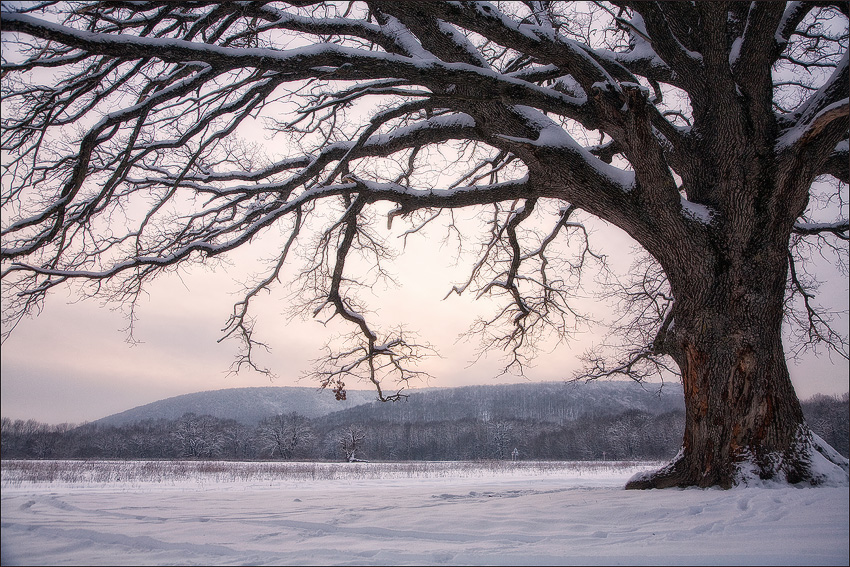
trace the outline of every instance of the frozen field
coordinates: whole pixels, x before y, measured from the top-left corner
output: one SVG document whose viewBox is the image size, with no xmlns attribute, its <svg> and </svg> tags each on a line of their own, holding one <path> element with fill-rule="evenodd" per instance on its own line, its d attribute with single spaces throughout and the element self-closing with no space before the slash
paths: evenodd
<svg viewBox="0 0 850 567">
<path fill-rule="evenodd" d="M 848 487 L 796 488 L 766 486 L 721 490 L 624 491 L 622 486 L 633 473 L 657 467 L 659 463 L 256 463 L 134 462 L 122 463 L 2 462 L 2 565 L 664 565 L 848 565 Z"/>
</svg>

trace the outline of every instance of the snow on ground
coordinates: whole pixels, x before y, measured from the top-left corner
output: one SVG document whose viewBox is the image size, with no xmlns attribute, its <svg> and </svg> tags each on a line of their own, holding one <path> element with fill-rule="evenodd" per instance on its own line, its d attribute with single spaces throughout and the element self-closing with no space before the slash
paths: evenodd
<svg viewBox="0 0 850 567">
<path fill-rule="evenodd" d="M 731 489 L 624 491 L 623 484 L 635 473 L 659 463 L 577 463 L 464 465 L 432 463 L 407 466 L 374 463 L 328 464 L 240 464 L 238 470 L 227 472 L 231 464 L 208 470 L 184 468 L 181 474 L 162 473 L 162 467 L 186 467 L 178 464 L 154 465 L 160 472 L 143 476 L 126 467 L 98 472 L 96 463 L 70 480 L 54 472 L 42 482 L 21 481 L 4 460 L 2 488 L 2 565 L 848 565 L 848 486 L 804 488 L 768 486 Z M 288 474 L 273 466 L 290 466 Z"/>
</svg>

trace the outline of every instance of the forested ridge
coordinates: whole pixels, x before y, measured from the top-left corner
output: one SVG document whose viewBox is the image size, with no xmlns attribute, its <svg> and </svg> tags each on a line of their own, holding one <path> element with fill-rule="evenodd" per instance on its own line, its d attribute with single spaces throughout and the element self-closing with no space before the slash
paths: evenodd
<svg viewBox="0 0 850 567">
<path fill-rule="evenodd" d="M 643 389 L 628 383 L 564 384 L 560 383 L 526 384 L 445 388 L 420 391 L 395 403 L 364 403 L 322 415 L 297 388 L 286 389 L 300 402 L 303 412 L 288 409 L 253 422 L 189 411 L 175 418 L 152 417 L 115 425 L 108 418 L 81 425 L 48 425 L 32 420 L 2 419 L 2 458 L 243 459 L 354 460 L 597 459 L 670 459 L 678 450 L 685 418 L 678 385 Z M 806 418 L 813 430 L 844 455 L 848 455 L 848 394 L 839 397 L 818 395 L 802 403 Z M 225 395 L 246 399 L 244 389 L 205 393 L 220 406 Z M 194 403 L 196 410 L 204 405 L 186 395 L 184 403 Z M 269 392 L 258 392 L 260 399 L 270 399 Z"/>
</svg>

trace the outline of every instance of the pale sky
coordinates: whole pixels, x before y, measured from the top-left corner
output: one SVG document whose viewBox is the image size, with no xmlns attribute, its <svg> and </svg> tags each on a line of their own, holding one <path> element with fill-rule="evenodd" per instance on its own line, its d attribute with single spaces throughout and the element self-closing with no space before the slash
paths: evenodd
<svg viewBox="0 0 850 567">
<path fill-rule="evenodd" d="M 161 278 L 148 288 L 149 300 L 141 304 L 135 336 L 141 343 L 132 346 L 125 342 L 125 318 L 94 300 L 73 303 L 73 297 L 53 294 L 39 318 L 23 321 L 2 347 L 2 394 L 0 412 L 5 417 L 55 423 L 89 421 L 164 398 L 199 391 L 252 386 L 316 386 L 315 382 L 300 379 L 335 331 L 314 320 L 290 322 L 285 316 L 285 294 L 282 290 L 263 298 L 256 311 L 258 338 L 274 348 L 271 355 L 261 360 L 280 377 L 272 383 L 265 375 L 245 371 L 233 377 L 227 373 L 236 351 L 236 342 L 216 343 L 240 288 L 239 274 L 246 269 L 237 263 L 230 271 L 221 267 L 212 272 L 199 269 L 182 277 Z M 435 377 L 419 386 L 455 386 L 520 382 L 524 378 L 511 375 L 498 376 L 503 362 L 497 353 L 471 367 L 476 342 L 456 344 L 456 337 L 472 324 L 476 315 L 492 314 L 492 304 L 454 295 L 444 298 L 454 284 L 465 281 L 473 260 L 455 266 L 452 250 L 439 248 L 440 231 L 410 240 L 405 254 L 391 267 L 402 285 L 398 290 L 373 289 L 374 297 L 364 297 L 373 309 L 381 309 L 371 324 L 387 329 L 401 322 L 420 333 L 420 340 L 432 344 L 442 357 L 429 359 L 420 367 Z M 819 358 L 812 356 L 789 366 L 798 395 L 804 400 L 816 393 L 841 394 L 848 391 L 850 373 L 846 360 L 825 354 Z M 526 371 L 525 379 L 536 381 L 568 380 L 581 364 L 577 357 L 601 335 L 591 332 L 538 358 Z M 831 270 L 822 291 L 832 309 L 845 312 L 838 325 L 847 335 L 848 277 Z M 627 266 L 631 241 L 618 230 L 607 227 L 592 240 L 615 258 L 621 268 Z M 368 388 L 367 384 L 347 384 L 351 389 Z M 594 300 L 584 300 L 583 306 L 594 307 Z"/>
<path fill-rule="evenodd" d="M 335 332 L 315 320 L 289 321 L 285 315 L 284 292 L 266 297 L 256 312 L 258 336 L 273 348 L 272 355 L 262 359 L 279 377 L 274 381 L 253 371 L 227 376 L 236 348 L 236 342 L 216 343 L 239 288 L 235 265 L 230 272 L 222 268 L 158 280 L 149 289 L 149 300 L 142 303 L 135 337 L 143 343 L 130 346 L 124 341 L 126 321 L 120 313 L 91 300 L 71 304 L 68 296 L 53 295 L 39 318 L 23 321 L 2 348 L 2 416 L 14 419 L 31 419 L 51 424 L 89 421 L 168 397 L 200 391 L 253 386 L 316 386 L 316 382 L 300 378 L 322 353 L 322 346 Z M 491 313 L 486 302 L 454 294 L 443 300 L 452 285 L 464 279 L 470 263 L 455 266 L 452 250 L 441 249 L 437 233 L 410 240 L 407 251 L 391 266 L 401 285 L 400 290 L 374 288 L 374 297 L 364 297 L 372 307 L 381 309 L 372 323 L 390 326 L 402 321 L 420 334 L 420 340 L 432 344 L 443 357 L 429 359 L 420 368 L 435 376 L 431 381 L 411 385 L 444 387 L 470 385 L 565 380 L 580 366 L 578 355 L 599 336 L 589 333 L 538 358 L 524 378 L 511 375 L 498 376 L 502 363 L 498 352 L 470 367 L 477 343 L 456 341 L 457 336 L 468 328 L 477 314 Z M 800 365 L 789 365 L 797 393 L 803 400 L 816 393 L 835 394 L 847 393 L 850 380 L 847 362 L 839 357 L 808 357 Z M 629 239 L 616 229 L 598 230 L 594 240 L 610 254 L 620 253 L 619 264 L 628 265 Z M 834 308 L 847 310 L 847 279 L 834 275 L 823 290 L 834 298 Z M 350 389 L 368 389 L 368 384 L 347 384 Z M 846 333 L 847 316 L 841 322 Z"/>
</svg>

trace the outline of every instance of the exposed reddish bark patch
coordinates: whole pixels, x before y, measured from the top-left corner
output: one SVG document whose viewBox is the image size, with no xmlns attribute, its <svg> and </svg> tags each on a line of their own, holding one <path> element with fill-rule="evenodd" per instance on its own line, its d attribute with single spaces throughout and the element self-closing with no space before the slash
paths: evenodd
<svg viewBox="0 0 850 567">
<path fill-rule="evenodd" d="M 691 343 L 685 343 L 683 347 L 686 357 L 686 367 L 683 373 L 683 387 L 686 400 L 699 400 L 697 407 L 698 411 L 694 416 L 696 418 L 702 418 L 708 413 L 708 398 L 702 391 L 700 381 L 700 371 L 704 366 L 706 362 L 706 355 L 699 350 Z"/>
</svg>

